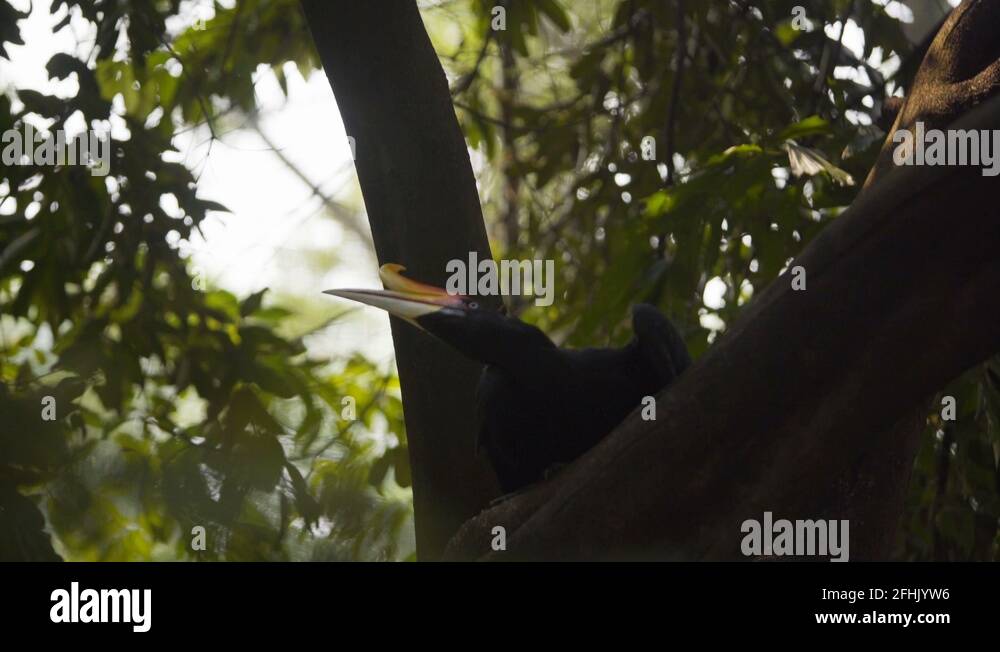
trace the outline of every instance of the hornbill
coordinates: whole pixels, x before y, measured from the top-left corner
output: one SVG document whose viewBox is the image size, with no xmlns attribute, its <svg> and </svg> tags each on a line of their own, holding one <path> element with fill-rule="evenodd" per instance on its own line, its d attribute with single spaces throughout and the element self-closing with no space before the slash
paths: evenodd
<svg viewBox="0 0 1000 652">
<path fill-rule="evenodd" d="M 615 428 L 647 396 L 653 396 L 686 369 L 692 361 L 680 335 L 670 321 L 651 305 L 639 304 L 632 309 L 634 338 L 622 348 L 559 349 L 540 329 L 498 311 L 481 307 L 474 297 L 453 294 L 402 276 L 403 266 L 388 263 L 379 269 L 385 290 L 329 290 L 325 293 L 378 307 L 430 333 L 468 357 L 485 364 L 477 392 L 477 452 L 484 449 L 504 492 L 511 493 L 546 476 L 548 472 L 577 458 Z"/>
</svg>

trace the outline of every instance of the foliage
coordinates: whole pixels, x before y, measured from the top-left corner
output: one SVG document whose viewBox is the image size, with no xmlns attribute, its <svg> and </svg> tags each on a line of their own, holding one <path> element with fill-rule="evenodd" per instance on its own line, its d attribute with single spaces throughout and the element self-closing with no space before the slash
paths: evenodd
<svg viewBox="0 0 1000 652">
<path fill-rule="evenodd" d="M 197 194 L 197 181 L 171 145 L 175 136 L 206 123 L 214 139 L 227 116 L 255 111 L 254 72 L 266 65 L 284 79 L 282 66 L 293 61 L 305 75 L 315 68 L 315 59 L 296 3 L 244 0 L 229 10 L 217 4 L 214 19 L 178 30 L 167 29 L 184 13 L 180 1 L 54 0 L 51 12 L 67 16 L 54 29 L 69 29 L 71 15 L 89 24 L 96 39 L 90 55 L 56 54 L 46 65 L 52 79 L 74 79 L 79 90 L 63 98 L 17 88 L 0 97 L 0 126 L 19 128 L 25 120 L 53 131 L 79 123 L 113 133 L 111 175 L 102 179 L 82 167 L 11 167 L 0 171 L 0 305 L 3 349 L 0 373 L 0 558 L 135 559 L 391 559 L 407 554 L 403 542 L 411 512 L 401 406 L 397 381 L 360 356 L 337 361 L 311 359 L 306 350 L 309 332 L 289 333 L 293 312 L 259 293 L 241 299 L 222 289 L 203 289 L 178 251 L 210 212 L 226 208 Z M 18 43 L 17 24 L 4 18 L 0 38 Z M 207 550 L 192 550 L 195 527 L 205 528 Z M 41 419 L 47 396 L 55 398 L 56 421 Z M 356 419 L 345 415 L 345 396 L 356 402 Z M 0 1 L 0 13 L 11 14 L 13 7 Z"/>
<path fill-rule="evenodd" d="M 907 89 L 911 45 L 882 2 L 821 1 L 717 2 L 626 0 L 589 3 L 507 3 L 507 31 L 490 31 L 492 2 L 471 0 L 427 9 L 442 22 L 428 21 L 440 52 L 456 66 L 455 104 L 468 140 L 483 155 L 484 200 L 497 253 L 506 258 L 555 259 L 560 300 L 546 309 L 515 302 L 514 309 L 571 345 L 591 345 L 628 338 L 628 306 L 637 300 L 658 304 L 681 326 L 696 357 L 724 332 L 757 290 L 772 282 L 811 239 L 853 201 L 885 135 L 877 126 L 884 99 Z M 997 384 L 984 367 L 972 370 L 946 391 L 958 398 L 959 418 L 940 429 L 940 397 L 933 403 L 900 529 L 897 558 L 996 559 L 1000 554 L 1000 439 Z M 861 53 L 842 42 L 840 25 L 847 16 L 864 33 Z M 643 158 L 643 138 L 656 138 L 655 161 Z M 803 5 L 809 24 L 796 30 L 792 8 Z M 445 20 L 463 24 L 458 35 Z"/>
</svg>

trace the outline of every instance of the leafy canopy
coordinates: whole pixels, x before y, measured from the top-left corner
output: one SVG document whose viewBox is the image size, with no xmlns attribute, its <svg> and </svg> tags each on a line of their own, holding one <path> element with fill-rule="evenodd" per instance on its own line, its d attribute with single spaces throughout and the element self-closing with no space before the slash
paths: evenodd
<svg viewBox="0 0 1000 652">
<path fill-rule="evenodd" d="M 179 251 L 210 213 L 226 207 L 199 195 L 197 180 L 174 148 L 175 137 L 193 129 L 208 129 L 212 140 L 257 109 L 253 89 L 258 71 L 270 67 L 282 82 L 289 61 L 307 76 L 317 61 L 296 3 L 243 0 L 230 9 L 216 3 L 214 18 L 194 25 L 179 1 L 53 0 L 51 13 L 65 17 L 53 29 L 90 29 L 96 40 L 79 52 L 55 54 L 45 67 L 52 80 L 73 79 L 77 90 L 63 97 L 21 88 L 7 88 L 0 98 L 0 126 L 19 128 L 27 121 L 52 132 L 80 125 L 113 135 L 111 173 L 102 179 L 83 167 L 16 167 L 0 169 L 0 310 L 2 317 L 0 389 L 0 559 L 286 559 L 394 559 L 409 553 L 411 510 L 408 466 L 398 381 L 361 356 L 325 361 L 309 355 L 305 341 L 330 323 L 304 331 L 293 326 L 297 313 L 261 292 L 240 299 L 222 288 L 204 288 Z M 18 10 L 0 1 L 0 39 L 19 44 Z M 42 420 L 43 399 L 55 398 L 57 420 Z M 204 529 L 206 550 L 192 549 L 197 526 Z"/>
</svg>

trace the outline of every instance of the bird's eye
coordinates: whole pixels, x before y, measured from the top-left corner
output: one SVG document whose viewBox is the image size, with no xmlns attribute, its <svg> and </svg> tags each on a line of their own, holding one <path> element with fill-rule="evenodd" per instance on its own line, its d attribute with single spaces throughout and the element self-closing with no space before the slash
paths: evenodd
<svg viewBox="0 0 1000 652">
<path fill-rule="evenodd" d="M 470 309 L 475 310 L 479 308 L 479 304 L 476 302 L 471 302 L 467 305 Z"/>
</svg>

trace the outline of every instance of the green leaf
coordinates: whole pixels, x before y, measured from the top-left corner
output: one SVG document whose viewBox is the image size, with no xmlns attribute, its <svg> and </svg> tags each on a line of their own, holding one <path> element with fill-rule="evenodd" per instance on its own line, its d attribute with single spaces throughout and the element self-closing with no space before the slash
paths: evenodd
<svg viewBox="0 0 1000 652">
<path fill-rule="evenodd" d="M 299 512 L 306 521 L 307 525 L 315 524 L 318 520 L 321 514 L 320 506 L 308 490 L 308 486 L 303 476 L 296 466 L 290 462 L 286 462 L 285 469 L 290 478 L 296 502 L 296 506 Z"/>
<path fill-rule="evenodd" d="M 816 115 L 812 115 L 799 122 L 785 128 L 778 136 L 779 140 L 783 141 L 793 139 L 800 139 L 809 136 L 824 134 L 829 133 L 830 129 L 830 124 L 822 118 Z"/>
<path fill-rule="evenodd" d="M 205 211 L 213 211 L 231 213 L 233 212 L 222 204 L 211 200 L 201 199 L 200 198 L 196 200 Z"/>
<path fill-rule="evenodd" d="M 395 479 L 397 484 L 403 488 L 412 486 L 412 480 L 408 450 L 407 446 L 400 446 L 391 450 Z"/>
<path fill-rule="evenodd" d="M 24 45 L 17 22 L 28 17 L 29 13 L 18 11 L 5 0 L 0 3 L 0 57 L 10 58 L 4 43 L 12 43 L 16 45 Z"/>
<path fill-rule="evenodd" d="M 391 455 L 392 451 L 388 451 L 386 454 L 376 460 L 369 469 L 368 482 L 373 486 L 377 488 L 381 486 L 384 481 L 392 462 Z"/>
<path fill-rule="evenodd" d="M 45 520 L 41 512 L 33 502 L 21 495 L 11 486 L 0 486 L 0 562 L 17 562 L 62 561 L 55 551 L 45 530 Z"/>
<path fill-rule="evenodd" d="M 46 95 L 36 91 L 28 89 L 21 89 L 17 91 L 18 98 L 25 104 L 26 112 L 35 113 L 47 118 L 52 118 L 59 117 L 67 108 L 66 102 L 54 96 Z"/>
<path fill-rule="evenodd" d="M 571 23 L 568 15 L 564 9 L 560 6 L 556 0 L 536 0 L 537 8 L 558 27 L 561 32 L 565 33 L 571 29 Z"/>
<path fill-rule="evenodd" d="M 244 317 L 255 313 L 260 309 L 264 295 L 269 289 L 265 288 L 252 294 L 243 301 L 240 305 L 240 315 Z"/>
</svg>

